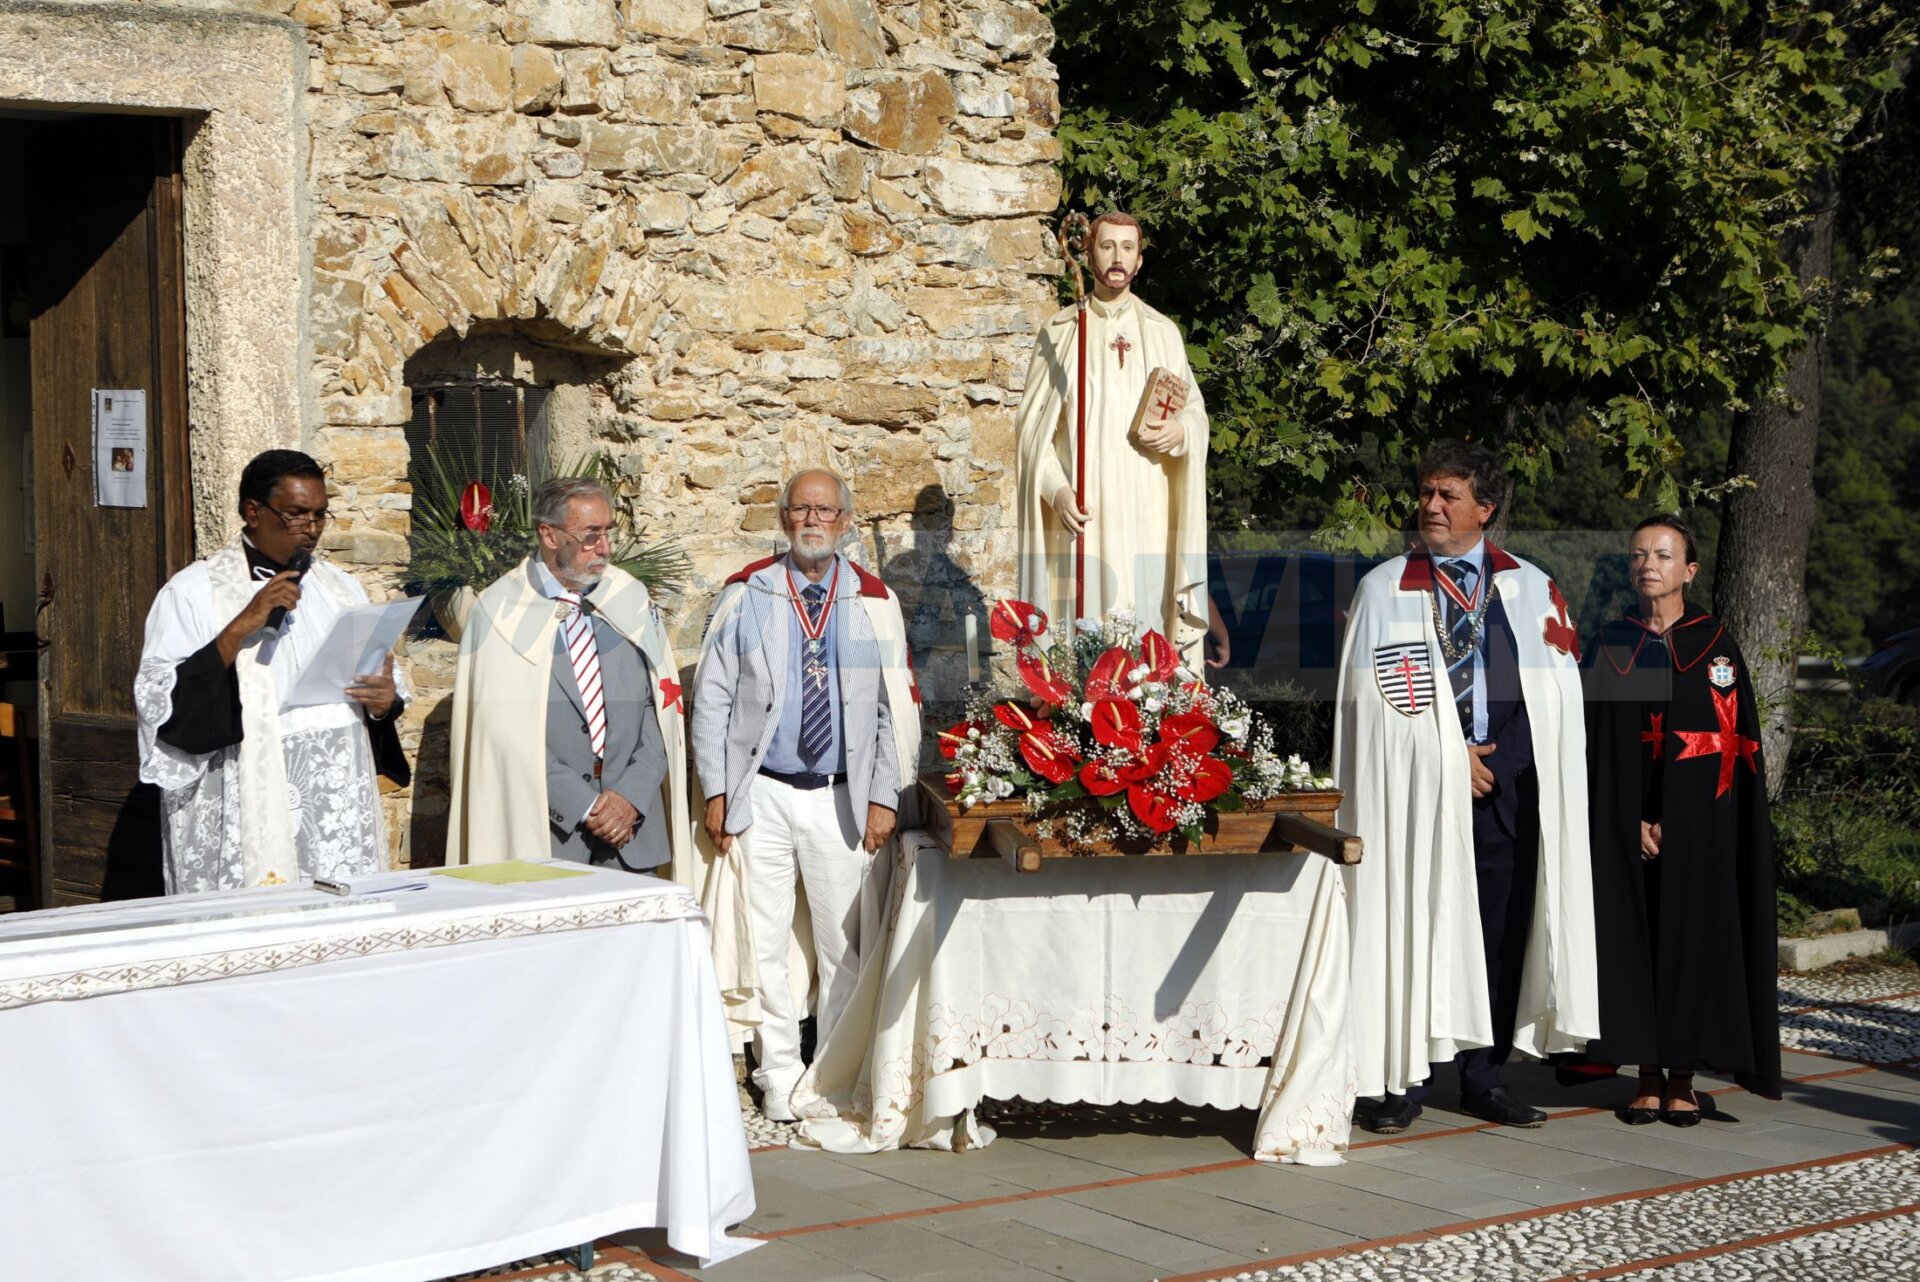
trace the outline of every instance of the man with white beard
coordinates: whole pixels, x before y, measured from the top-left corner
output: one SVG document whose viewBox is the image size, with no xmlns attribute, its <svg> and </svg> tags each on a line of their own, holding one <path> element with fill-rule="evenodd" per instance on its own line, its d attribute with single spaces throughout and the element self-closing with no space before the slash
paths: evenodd
<svg viewBox="0 0 1920 1282">
<path fill-rule="evenodd" d="M 716 958 L 738 1024 L 753 1026 L 763 1110 L 772 1121 L 794 1120 L 788 1097 L 802 1074 L 798 1008 L 788 967 L 799 879 L 810 911 L 817 981 L 818 1042 L 825 1044 L 854 987 L 861 947 L 878 931 L 876 895 L 866 893 L 876 854 L 890 840 L 917 766 L 920 723 L 898 600 L 880 580 L 835 550 L 853 522 L 853 495 L 836 473 L 814 468 L 790 478 L 781 494 L 780 519 L 791 544 L 787 556 L 758 560 L 730 578 L 716 605 L 694 681 L 691 733 L 711 846 L 707 882 L 736 877 L 751 937 L 740 958 Z"/>
</svg>

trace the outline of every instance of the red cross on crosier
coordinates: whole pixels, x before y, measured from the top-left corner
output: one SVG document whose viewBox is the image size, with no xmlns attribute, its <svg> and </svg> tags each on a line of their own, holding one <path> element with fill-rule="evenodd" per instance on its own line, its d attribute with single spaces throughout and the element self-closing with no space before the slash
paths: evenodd
<svg viewBox="0 0 1920 1282">
<path fill-rule="evenodd" d="M 1649 713 L 1651 722 L 1649 730 L 1640 733 L 1641 742 L 1651 744 L 1652 759 L 1657 762 L 1661 760 L 1664 735 L 1663 727 L 1664 713 Z"/>
<path fill-rule="evenodd" d="M 1122 334 L 1115 337 L 1109 346 L 1117 352 L 1120 368 L 1124 369 L 1126 354 L 1134 345 Z"/>
<path fill-rule="evenodd" d="M 1729 792 L 1734 775 L 1736 758 L 1744 760 L 1751 770 L 1757 770 L 1754 759 L 1759 746 L 1757 740 L 1740 735 L 1737 730 L 1737 704 L 1734 692 L 1713 691 L 1713 699 L 1718 726 L 1715 732 L 1675 731 L 1685 745 L 1674 761 L 1719 755 L 1720 761 L 1716 799 Z"/>
<path fill-rule="evenodd" d="M 665 708 L 670 711 L 678 709 L 684 711 L 681 703 L 682 693 L 682 687 L 670 677 L 662 677 L 660 681 L 660 690 L 663 697 Z"/>
<path fill-rule="evenodd" d="M 1425 670 L 1414 664 L 1411 655 L 1403 655 L 1400 665 L 1391 670 L 1394 674 L 1403 676 L 1406 682 L 1409 706 L 1417 710 L 1418 704 L 1413 680 L 1414 676 Z"/>
</svg>

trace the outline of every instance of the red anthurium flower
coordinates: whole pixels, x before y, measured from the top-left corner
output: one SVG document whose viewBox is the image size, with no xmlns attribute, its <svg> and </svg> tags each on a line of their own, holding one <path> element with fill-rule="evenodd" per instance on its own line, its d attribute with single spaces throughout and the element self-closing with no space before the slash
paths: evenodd
<svg viewBox="0 0 1920 1282">
<path fill-rule="evenodd" d="M 1044 703 L 1060 706 L 1069 702 L 1075 694 L 1070 683 L 1052 669 L 1045 659 L 1032 649 L 1023 649 L 1017 657 L 1017 670 L 1028 688 Z"/>
<path fill-rule="evenodd" d="M 950 792 L 956 795 L 960 792 L 964 784 L 964 777 L 958 773 L 946 775 L 944 780 Z"/>
<path fill-rule="evenodd" d="M 1063 783 L 1074 775 L 1077 757 L 1070 744 L 1060 737 L 1048 723 L 1041 723 L 1039 727 L 1022 735 L 1019 742 L 1021 755 L 1035 772 L 1053 784 Z"/>
<path fill-rule="evenodd" d="M 493 502 L 489 487 L 477 480 L 468 484 L 462 492 L 460 503 L 460 519 L 463 525 L 472 532 L 485 534 L 489 529 L 493 515 Z"/>
<path fill-rule="evenodd" d="M 1139 784 L 1129 786 L 1127 795 L 1129 807 L 1136 818 L 1153 833 L 1165 833 L 1173 830 L 1175 802 L 1164 794 Z"/>
<path fill-rule="evenodd" d="M 1016 704 L 1010 703 L 1003 703 L 995 706 L 993 710 L 997 720 L 1009 728 L 1022 733 L 1032 730 L 1036 727 L 1037 721 L 1027 710 Z"/>
<path fill-rule="evenodd" d="M 1111 796 L 1125 789 L 1130 781 L 1125 776 L 1120 768 L 1105 760 L 1093 760 L 1083 765 L 1079 772 L 1079 781 L 1089 794 L 1099 797 Z"/>
<path fill-rule="evenodd" d="M 1124 647 L 1113 647 L 1103 653 L 1089 669 L 1086 681 L 1086 697 L 1090 702 L 1105 699 L 1125 698 L 1132 684 L 1125 675 L 1133 665 L 1133 657 Z"/>
<path fill-rule="evenodd" d="M 978 722 L 967 720 L 956 724 L 948 729 L 940 732 L 938 738 L 939 751 L 944 759 L 950 760 L 955 757 L 959 748 L 968 742 L 971 731 L 983 729 Z"/>
<path fill-rule="evenodd" d="M 1233 781 L 1231 766 L 1215 757 L 1202 757 L 1195 765 L 1189 782 L 1179 790 L 1181 797 L 1188 801 L 1204 803 L 1215 799 L 1227 791 Z"/>
<path fill-rule="evenodd" d="M 1136 753 L 1140 747 L 1141 716 L 1138 708 L 1128 700 L 1116 698 L 1103 698 L 1094 703 L 1090 719 L 1093 734 L 1096 741 L 1104 746 L 1124 749 Z"/>
<path fill-rule="evenodd" d="M 1120 776 L 1131 784 L 1147 780 L 1158 774 L 1166 764 L 1166 748 L 1161 743 L 1147 744 L 1133 753 L 1134 759 L 1131 764 L 1119 768 Z"/>
<path fill-rule="evenodd" d="M 1164 717 L 1160 724 L 1160 734 L 1162 742 L 1180 747 L 1196 755 L 1204 755 L 1217 747 L 1223 737 L 1222 732 L 1205 713 L 1196 710 Z"/>
<path fill-rule="evenodd" d="M 1178 654 L 1167 638 L 1158 631 L 1150 630 L 1140 638 L 1141 659 L 1149 668 L 1148 678 L 1155 681 L 1164 682 L 1173 676 L 1179 664 Z"/>
<path fill-rule="evenodd" d="M 997 602 L 989 615 L 989 631 L 994 638 L 1009 644 L 1024 645 L 1030 643 L 1034 637 L 1044 635 L 1047 629 L 1047 616 L 1031 604 L 1021 601 L 1004 599 Z"/>
</svg>

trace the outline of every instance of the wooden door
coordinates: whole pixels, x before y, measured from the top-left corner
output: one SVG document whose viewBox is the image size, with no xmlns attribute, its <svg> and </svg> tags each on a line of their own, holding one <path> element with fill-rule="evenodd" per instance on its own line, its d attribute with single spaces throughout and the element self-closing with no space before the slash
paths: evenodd
<svg viewBox="0 0 1920 1282">
<path fill-rule="evenodd" d="M 160 835 L 157 791 L 139 784 L 132 691 L 147 610 L 161 584 L 192 557 L 184 349 L 181 120 L 156 117 L 96 116 L 35 126 L 29 153 L 32 321 L 30 329 L 39 629 L 48 646 L 42 671 L 43 855 L 40 903 L 53 905 L 160 892 Z M 96 507 L 91 396 L 94 388 L 147 391 L 147 507 Z"/>
</svg>

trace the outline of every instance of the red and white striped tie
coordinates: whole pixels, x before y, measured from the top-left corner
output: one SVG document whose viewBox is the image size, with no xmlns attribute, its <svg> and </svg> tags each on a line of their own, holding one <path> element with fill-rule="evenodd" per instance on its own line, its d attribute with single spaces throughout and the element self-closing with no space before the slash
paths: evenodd
<svg viewBox="0 0 1920 1282">
<path fill-rule="evenodd" d="M 596 757 L 603 757 L 606 737 L 606 722 L 601 671 L 592 624 L 581 607 L 581 598 L 577 593 L 561 592 L 556 598 L 572 607 L 563 624 L 563 630 L 577 684 L 586 713 L 591 742 Z"/>
</svg>

